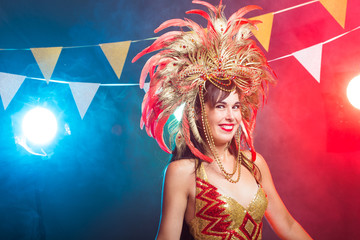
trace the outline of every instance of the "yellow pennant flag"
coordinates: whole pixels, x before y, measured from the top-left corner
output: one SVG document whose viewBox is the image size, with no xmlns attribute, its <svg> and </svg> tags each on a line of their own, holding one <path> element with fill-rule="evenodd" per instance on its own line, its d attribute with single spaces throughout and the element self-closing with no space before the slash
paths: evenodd
<svg viewBox="0 0 360 240">
<path fill-rule="evenodd" d="M 257 24 L 258 30 L 253 30 L 253 32 L 254 36 L 255 36 L 267 52 L 269 49 L 269 47 L 271 35 L 274 14 L 273 13 L 269 13 L 267 14 L 261 15 L 250 19 L 253 20 L 259 20 L 263 22 L 259 24 Z"/>
<path fill-rule="evenodd" d="M 105 55 L 113 69 L 119 79 L 121 75 L 123 68 L 127 55 L 130 45 L 131 41 L 125 41 L 123 42 L 110 43 L 104 44 L 100 44 L 100 46 Z"/>
<path fill-rule="evenodd" d="M 49 48 L 31 48 L 34 57 L 37 62 L 40 69 L 45 79 L 49 82 L 57 62 L 60 54 L 62 50 L 62 47 L 51 47 Z"/>
<path fill-rule="evenodd" d="M 343 28 L 345 28 L 346 12 L 347 4 L 347 0 L 320 0 L 321 3 L 327 10 L 335 19 Z"/>
</svg>

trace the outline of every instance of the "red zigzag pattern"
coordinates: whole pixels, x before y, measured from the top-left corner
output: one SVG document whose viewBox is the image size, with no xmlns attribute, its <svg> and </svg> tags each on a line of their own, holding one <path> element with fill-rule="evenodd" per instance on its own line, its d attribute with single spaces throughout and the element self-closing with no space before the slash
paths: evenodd
<svg viewBox="0 0 360 240">
<path fill-rule="evenodd" d="M 205 220 L 209 221 L 209 223 L 202 231 L 203 234 L 208 235 L 221 237 L 223 240 L 230 239 L 234 236 L 242 240 L 246 240 L 233 230 L 229 230 L 228 228 L 232 221 L 225 221 L 229 214 L 223 214 L 225 208 L 221 206 L 227 203 L 217 198 L 222 195 L 218 193 L 217 188 L 213 186 L 205 181 L 197 177 L 196 183 L 198 188 L 202 190 L 197 194 L 196 198 L 206 203 L 206 205 L 197 212 L 196 216 Z"/>
</svg>

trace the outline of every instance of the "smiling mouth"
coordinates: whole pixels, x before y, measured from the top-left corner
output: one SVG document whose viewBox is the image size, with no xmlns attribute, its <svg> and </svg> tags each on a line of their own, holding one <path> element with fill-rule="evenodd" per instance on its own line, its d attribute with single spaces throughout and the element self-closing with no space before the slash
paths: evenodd
<svg viewBox="0 0 360 240">
<path fill-rule="evenodd" d="M 220 128 L 225 131 L 227 132 L 231 132 L 234 128 L 234 125 L 232 124 L 223 124 L 219 126 L 221 127 Z"/>
</svg>

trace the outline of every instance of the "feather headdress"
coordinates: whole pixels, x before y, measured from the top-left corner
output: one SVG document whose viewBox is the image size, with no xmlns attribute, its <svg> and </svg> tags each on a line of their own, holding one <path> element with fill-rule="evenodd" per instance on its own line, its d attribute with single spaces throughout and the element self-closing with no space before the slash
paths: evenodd
<svg viewBox="0 0 360 240">
<path fill-rule="evenodd" d="M 252 133 L 254 128 L 257 109 L 266 96 L 268 82 L 274 82 L 273 73 L 267 62 L 265 57 L 253 40 L 249 39 L 252 35 L 251 31 L 259 21 L 250 20 L 242 17 L 247 13 L 260 7 L 256 6 L 247 6 L 238 10 L 227 20 L 224 15 L 222 2 L 216 7 L 206 2 L 196 0 L 192 3 L 204 5 L 209 9 L 209 13 L 202 10 L 189 10 L 186 14 L 197 14 L 207 19 L 207 27 L 203 28 L 191 20 L 187 19 L 172 19 L 164 22 L 156 29 L 155 33 L 169 27 L 186 27 L 191 31 L 169 31 L 158 38 L 153 44 L 146 48 L 134 57 L 133 62 L 148 53 L 160 50 L 147 61 L 142 70 L 140 80 L 140 87 L 143 88 L 148 73 L 150 77 L 149 91 L 143 97 L 141 127 L 145 126 L 147 133 L 156 140 L 161 148 L 166 152 L 172 153 L 164 140 L 163 133 L 164 127 L 169 118 L 180 105 L 185 104 L 181 124 L 174 128 L 172 133 L 181 139 L 176 142 L 176 147 L 181 151 L 186 145 L 194 155 L 204 160 L 211 162 L 211 158 L 207 156 L 196 148 L 190 138 L 190 130 L 198 143 L 204 143 L 196 126 L 194 108 L 196 98 L 199 93 L 200 86 L 204 86 L 207 80 L 222 90 L 231 91 L 237 88 L 241 93 L 241 107 L 243 118 L 241 137 L 254 154 L 255 153 L 252 141 Z"/>
</svg>

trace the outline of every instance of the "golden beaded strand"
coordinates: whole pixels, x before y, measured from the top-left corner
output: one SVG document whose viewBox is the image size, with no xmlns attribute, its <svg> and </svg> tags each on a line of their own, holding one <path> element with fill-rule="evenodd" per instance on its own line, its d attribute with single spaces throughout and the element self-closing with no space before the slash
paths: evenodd
<svg viewBox="0 0 360 240">
<path fill-rule="evenodd" d="M 199 94 L 201 106 L 202 113 L 201 116 L 203 126 L 206 140 L 208 144 L 216 162 L 224 176 L 226 180 L 227 180 L 232 183 L 235 183 L 239 181 L 241 173 L 242 157 L 242 155 L 240 151 L 238 151 L 237 159 L 235 160 L 234 165 L 234 171 L 231 173 L 226 172 L 226 171 L 221 161 L 218 156 L 217 151 L 216 151 L 214 142 L 209 125 L 207 119 L 204 101 L 203 96 L 203 90 L 201 84 L 199 87 Z M 232 178 L 235 174 L 237 170 L 238 172 L 237 179 L 233 180 Z M 240 141 L 239 143 L 238 147 L 239 145 L 240 147 Z"/>
</svg>

